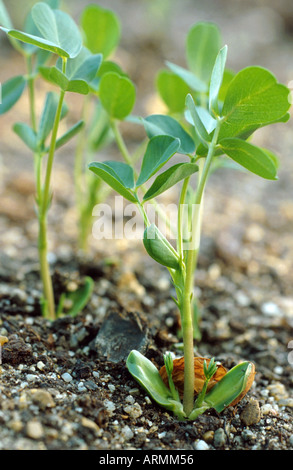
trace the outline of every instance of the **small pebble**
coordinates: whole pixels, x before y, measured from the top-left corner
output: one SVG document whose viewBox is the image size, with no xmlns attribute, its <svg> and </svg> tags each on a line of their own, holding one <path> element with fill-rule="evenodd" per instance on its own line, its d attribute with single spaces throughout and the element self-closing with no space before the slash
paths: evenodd
<svg viewBox="0 0 293 470">
<path fill-rule="evenodd" d="M 209 445 L 203 440 L 199 440 L 194 443 L 194 449 L 197 450 L 209 450 Z"/>
<path fill-rule="evenodd" d="M 37 440 L 40 439 L 44 436 L 44 432 L 42 424 L 38 421 L 36 420 L 32 420 L 28 422 L 26 428 L 26 433 L 29 438 Z"/>
<path fill-rule="evenodd" d="M 37 366 L 38 369 L 42 371 L 43 369 L 44 371 L 45 365 L 42 361 L 38 361 Z"/>
<path fill-rule="evenodd" d="M 249 426 L 258 423 L 260 420 L 260 415 L 261 415 L 258 401 L 254 399 L 251 399 L 249 403 L 245 406 L 240 416 L 241 421 L 242 421 L 245 426 Z"/>
<path fill-rule="evenodd" d="M 212 443 L 214 438 L 214 431 L 210 430 L 210 431 L 205 432 L 203 436 L 204 441 L 208 443 Z"/>
<path fill-rule="evenodd" d="M 37 380 L 39 378 L 38 375 L 32 374 L 28 374 L 27 373 L 26 378 L 28 382 L 33 382 Z"/>
<path fill-rule="evenodd" d="M 133 438 L 134 434 L 130 427 L 127 425 L 125 426 L 121 429 L 121 434 L 124 438 L 125 440 L 129 440 Z"/>
<path fill-rule="evenodd" d="M 219 428 L 215 431 L 214 436 L 214 438 L 213 442 L 215 447 L 218 448 L 222 447 L 225 445 L 227 438 L 227 437 L 223 428 Z"/>
<path fill-rule="evenodd" d="M 71 375 L 72 374 L 70 374 L 66 372 L 67 373 L 63 373 L 62 376 L 61 376 L 64 381 L 68 383 L 72 381 L 73 379 Z"/>
<path fill-rule="evenodd" d="M 271 316 L 279 316 L 281 312 L 280 311 L 279 306 L 272 302 L 266 302 L 261 306 L 261 310 L 264 315 Z"/>
<path fill-rule="evenodd" d="M 261 415 L 264 416 L 270 414 L 277 414 L 276 410 L 275 409 L 272 404 L 267 403 L 267 404 L 262 405 L 260 409 Z"/>
<path fill-rule="evenodd" d="M 284 399 L 288 398 L 288 394 L 284 385 L 280 382 L 276 382 L 268 386 L 267 389 L 268 389 L 271 396 L 272 396 L 277 400 Z"/>
<path fill-rule="evenodd" d="M 140 405 L 137 403 L 135 403 L 124 407 L 124 410 L 131 418 L 136 419 L 141 416 L 143 412 Z"/>
<path fill-rule="evenodd" d="M 52 408 L 56 406 L 52 396 L 47 390 L 39 389 L 33 389 L 32 391 L 31 389 L 31 394 L 33 402 L 38 405 L 40 409 Z"/>
<path fill-rule="evenodd" d="M 251 442 L 251 441 L 256 439 L 256 436 L 250 429 L 246 428 L 248 429 L 244 429 L 241 435 L 242 439 L 246 442 Z"/>
</svg>

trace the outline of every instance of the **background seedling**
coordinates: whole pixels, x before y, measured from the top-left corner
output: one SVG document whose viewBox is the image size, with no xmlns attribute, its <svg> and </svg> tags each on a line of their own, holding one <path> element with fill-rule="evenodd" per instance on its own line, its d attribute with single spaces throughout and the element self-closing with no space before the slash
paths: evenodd
<svg viewBox="0 0 293 470">
<path fill-rule="evenodd" d="M 102 55 L 93 53 L 83 46 L 81 33 L 77 25 L 67 13 L 57 9 L 58 1 L 49 1 L 35 4 L 28 16 L 24 31 L 14 29 L 2 1 L 0 11 L 1 28 L 8 36 L 15 48 L 22 53 L 26 60 L 28 77 L 15 77 L 4 84 L 3 102 L 0 108 L 1 113 L 7 112 L 16 102 L 20 97 L 26 85 L 28 86 L 30 106 L 30 126 L 26 123 L 16 123 L 13 128 L 16 133 L 34 154 L 35 177 L 36 183 L 36 202 L 39 225 L 38 245 L 41 276 L 43 284 L 43 294 L 42 307 L 44 315 L 51 320 L 56 319 L 55 301 L 53 288 L 48 261 L 47 244 L 47 217 L 52 198 L 51 187 L 51 179 L 55 154 L 56 150 L 65 144 L 83 128 L 84 122 L 80 121 L 75 124 L 62 136 L 58 135 L 60 121 L 64 118 L 68 111 L 68 107 L 65 103 L 65 94 L 70 92 L 86 95 L 95 87 L 97 73 L 102 61 Z M 41 77 L 57 87 L 58 93 L 52 92 L 47 93 L 41 115 L 38 120 L 35 108 L 35 81 L 37 77 Z M 81 308 L 88 299 L 91 292 L 90 281 L 86 280 L 85 287 L 75 293 L 75 304 L 72 309 L 75 315 L 78 304 Z M 60 304 L 56 312 L 62 313 Z M 50 57 L 50 65 L 46 64 Z M 60 300 L 64 302 L 64 295 Z"/>
<path fill-rule="evenodd" d="M 182 104 L 180 116 L 154 115 L 135 120 L 142 123 L 149 139 L 142 161 L 139 175 L 134 171 L 131 160 L 126 157 L 126 163 L 108 162 L 90 164 L 89 168 L 126 199 L 138 205 L 145 224 L 144 245 L 149 255 L 168 269 L 177 294 L 175 301 L 180 311 L 184 349 L 184 382 L 183 415 L 192 419 L 209 407 L 206 400 L 209 394 L 203 395 L 194 404 L 194 294 L 194 276 L 200 244 L 201 225 L 205 188 L 214 163 L 221 165 L 223 157 L 231 159 L 245 169 L 265 179 L 273 180 L 277 178 L 278 159 L 270 150 L 259 148 L 247 139 L 259 128 L 278 122 L 286 122 L 289 117 L 289 89 L 278 83 L 272 72 L 260 67 L 248 67 L 235 74 L 226 71 L 227 46 L 221 47 L 219 31 L 215 25 L 201 23 L 191 28 L 187 38 L 187 55 L 190 71 L 174 64 L 168 64 L 178 82 L 178 76 L 184 85 L 184 94 L 188 86 L 190 90 Z M 149 222 L 144 204 L 181 181 L 182 183 L 178 206 L 177 237 L 176 248 Z M 160 388 L 157 374 L 139 354 L 132 352 L 127 363 L 129 370 L 146 389 L 152 382 L 151 395 L 162 404 L 174 400 L 172 393 Z M 248 363 L 230 372 L 229 376 L 234 384 L 231 389 L 222 385 L 223 397 L 226 393 L 230 396 L 225 402 L 225 406 L 232 402 L 232 389 L 240 395 L 245 387 L 253 366 Z M 120 105 L 126 112 L 118 115 L 111 89 L 107 89 L 104 105 L 110 115 L 120 120 L 129 113 L 133 103 L 131 95 Z M 187 158 L 185 162 L 173 166 L 157 174 L 176 152 Z M 117 83 L 122 88 L 119 77 L 111 77 L 111 83 Z M 194 191 L 191 181 L 197 172 L 197 183 Z M 182 418 L 182 411 L 177 400 L 179 408 L 175 407 L 175 413 Z M 154 383 L 158 384 L 159 401 L 154 390 Z M 126 147 L 123 140 L 120 146 L 123 154 Z M 154 175 L 154 180 L 150 187 L 145 186 Z M 206 369 L 206 381 L 213 370 Z M 182 211 L 185 204 L 189 207 L 189 211 Z M 212 406 L 219 409 L 214 401 Z M 173 112 L 176 105 L 172 102 Z M 171 100 L 174 92 L 168 96 Z"/>
</svg>

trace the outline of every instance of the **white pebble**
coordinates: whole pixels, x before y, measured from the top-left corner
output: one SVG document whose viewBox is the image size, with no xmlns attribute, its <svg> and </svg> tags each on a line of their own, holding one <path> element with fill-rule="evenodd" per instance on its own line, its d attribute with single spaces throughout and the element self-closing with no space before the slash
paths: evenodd
<svg viewBox="0 0 293 470">
<path fill-rule="evenodd" d="M 128 405 L 124 407 L 124 411 L 132 418 L 135 419 L 141 416 L 143 412 L 139 404 L 137 403 L 133 403 L 135 404 Z"/>
<path fill-rule="evenodd" d="M 203 440 L 199 440 L 194 443 L 194 449 L 197 450 L 209 450 L 209 445 Z"/>
<path fill-rule="evenodd" d="M 39 370 L 43 370 L 45 368 L 45 364 L 41 361 L 38 361 L 37 366 L 37 367 Z"/>
<path fill-rule="evenodd" d="M 262 305 L 261 310 L 264 315 L 271 316 L 277 316 L 281 314 L 279 307 L 275 303 L 271 302 L 267 302 Z"/>
<path fill-rule="evenodd" d="M 127 425 L 122 428 L 121 433 L 124 438 L 124 439 L 128 440 L 133 438 L 134 435 L 132 431 L 128 425 Z"/>
<path fill-rule="evenodd" d="M 26 377 L 27 381 L 32 382 L 38 379 L 38 376 L 34 374 L 27 374 Z"/>
<path fill-rule="evenodd" d="M 86 387 L 85 387 L 83 382 L 79 382 L 78 384 L 78 388 L 79 392 L 81 392 L 86 391 Z"/>
<path fill-rule="evenodd" d="M 133 404 L 135 401 L 134 397 L 130 395 L 128 395 L 125 399 L 126 402 L 130 404 Z"/>
<path fill-rule="evenodd" d="M 111 401 L 109 400 L 105 400 L 104 403 L 104 405 L 108 412 L 110 416 L 112 415 L 116 408 L 115 404 Z"/>
<path fill-rule="evenodd" d="M 69 373 L 65 372 L 67 373 L 62 374 L 62 376 L 61 376 L 64 381 L 68 383 L 72 381 L 72 377 Z"/>
</svg>

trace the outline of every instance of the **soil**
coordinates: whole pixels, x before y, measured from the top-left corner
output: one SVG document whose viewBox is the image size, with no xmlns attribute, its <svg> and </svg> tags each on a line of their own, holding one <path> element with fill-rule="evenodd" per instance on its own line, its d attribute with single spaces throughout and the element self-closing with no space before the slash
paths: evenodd
<svg viewBox="0 0 293 470">
<path fill-rule="evenodd" d="M 73 143 L 59 152 L 54 169 L 54 196 L 50 217 L 50 260 L 57 300 L 63 291 L 75 289 L 89 275 L 94 281 L 94 291 L 89 303 L 77 317 L 64 316 L 51 323 L 42 317 L 40 307 L 42 291 L 39 277 L 34 206 L 34 185 L 31 157 L 12 133 L 11 126 L 15 120 L 25 119 L 27 111 L 25 96 L 2 121 L 2 169 L 0 215 L 0 334 L 10 339 L 3 347 L 0 369 L 0 450 L 124 450 L 193 452 L 197 450 L 293 450 L 293 362 L 290 358 L 293 338 L 293 281 L 292 124 L 273 126 L 256 134 L 255 141 L 275 151 L 280 157 L 279 181 L 269 182 L 231 169 L 212 174 L 206 195 L 202 242 L 195 282 L 195 291 L 201 308 L 200 337 L 195 342 L 196 355 L 216 359 L 229 369 L 242 360 L 254 362 L 256 369 L 255 381 L 249 392 L 238 405 L 219 414 L 210 410 L 193 422 L 181 422 L 151 401 L 133 379 L 125 366 L 125 359 L 130 349 L 140 349 L 159 369 L 163 364 L 163 354 L 170 350 L 177 358 L 182 355 L 179 314 L 171 297 L 174 293 L 167 272 L 147 257 L 140 240 L 96 240 L 90 236 L 88 254 L 81 253 L 77 246 L 77 216 L 74 201 L 72 171 Z M 268 67 L 286 84 L 291 80 L 292 46 L 290 2 L 280 2 L 279 10 L 273 3 L 262 9 L 254 2 L 211 1 L 202 6 L 188 1 L 183 12 L 178 1 L 174 0 L 169 15 L 154 34 L 144 14 L 145 2 L 123 2 L 98 2 L 116 10 L 125 22 L 122 45 L 117 54 L 133 76 L 138 88 L 138 100 L 143 112 L 161 109 L 151 81 L 166 59 L 184 65 L 182 54 L 185 34 L 189 26 L 199 19 L 217 21 L 231 47 L 231 65 L 236 69 L 254 63 Z M 5 43 L 3 75 L 22 69 L 22 64 Z M 129 125 L 124 130 L 127 141 L 135 146 L 141 135 Z M 113 145 L 102 158 L 120 158 Z M 177 193 L 170 192 L 162 202 L 176 202 Z M 77 16 L 82 2 L 69 2 Z M 78 114 L 78 100 L 73 112 Z"/>
</svg>

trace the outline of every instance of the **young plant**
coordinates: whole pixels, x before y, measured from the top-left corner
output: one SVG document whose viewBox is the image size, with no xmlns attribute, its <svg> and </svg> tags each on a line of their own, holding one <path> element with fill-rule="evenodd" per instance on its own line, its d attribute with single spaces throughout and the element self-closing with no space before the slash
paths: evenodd
<svg viewBox="0 0 293 470">
<path fill-rule="evenodd" d="M 199 24 L 194 27 L 188 37 L 188 56 L 192 72 L 173 65 L 172 69 L 191 90 L 184 99 L 184 112 L 178 119 L 167 115 L 153 115 L 140 119 L 149 138 L 138 176 L 134 170 L 131 160 L 124 162 L 111 161 L 90 163 L 89 168 L 127 200 L 137 205 L 143 217 L 145 228 L 143 242 L 147 252 L 154 260 L 168 269 L 176 291 L 176 304 L 180 310 L 184 351 L 184 383 L 183 404 L 174 389 L 171 378 L 176 371 L 167 358 L 168 385 L 164 383 L 159 372 L 151 362 L 136 351 L 131 352 L 127 361 L 128 370 L 158 404 L 174 412 L 180 419 L 194 419 L 208 408 L 214 408 L 219 412 L 242 397 L 251 385 L 254 375 L 254 365 L 248 361 L 234 367 L 206 393 L 207 388 L 215 369 L 215 364 L 206 367 L 202 364 L 201 374 L 205 377 L 198 397 L 194 400 L 195 382 L 194 331 L 193 313 L 194 309 L 194 276 L 200 244 L 201 222 L 203 211 L 203 199 L 206 186 L 213 164 L 228 158 L 256 175 L 269 180 L 277 179 L 277 157 L 269 150 L 258 147 L 248 140 L 257 129 L 278 122 L 286 122 L 289 118 L 289 90 L 277 81 L 271 72 L 259 66 L 247 67 L 234 75 L 226 71 L 227 46 L 219 47 L 217 28 L 212 25 Z M 155 201 L 158 196 L 180 182 L 182 182 L 178 205 L 176 248 L 162 233 L 157 226 L 149 222 L 145 203 Z M 124 100 L 119 107 L 114 99 L 105 100 L 103 105 L 119 119 L 124 117 L 120 114 L 121 109 L 131 110 L 132 104 L 132 94 L 128 95 L 125 87 Z M 186 160 L 173 165 L 161 172 L 162 167 L 177 153 Z M 110 83 L 123 85 L 119 76 L 110 76 Z M 124 141 L 119 141 L 123 155 L 128 155 Z M 196 190 L 191 189 L 195 173 L 197 177 Z M 111 85 L 107 89 L 107 96 L 111 96 Z M 205 47 L 197 49 L 202 41 Z M 146 187 L 152 176 L 154 181 Z"/>
<path fill-rule="evenodd" d="M 13 126 L 15 132 L 33 153 L 36 185 L 36 201 L 39 225 L 38 246 L 41 277 L 43 284 L 43 295 L 42 308 L 44 316 L 52 320 L 56 319 L 56 309 L 54 293 L 48 260 L 47 245 L 47 218 L 52 199 L 51 184 L 53 165 L 56 150 L 65 144 L 81 130 L 84 125 L 82 120 L 73 125 L 63 136 L 58 136 L 60 120 L 66 115 L 68 109 L 65 103 L 65 95 L 70 92 L 87 95 L 95 79 L 102 60 L 102 54 L 93 54 L 83 46 L 81 34 L 76 24 L 70 16 L 57 8 L 59 1 L 49 0 L 34 5 L 27 19 L 24 31 L 19 31 L 13 28 L 8 14 L 2 2 L 0 10 L 1 28 L 8 36 L 12 43 L 26 58 L 27 68 L 27 76 L 14 78 L 3 84 L 3 102 L 0 108 L 1 114 L 8 111 L 20 97 L 27 83 L 28 84 L 30 107 L 30 126 L 26 123 L 17 123 Z M 38 122 L 35 107 L 35 83 L 36 77 L 41 77 L 58 88 L 58 93 L 52 92 L 47 93 L 41 115 Z M 76 315 L 76 304 L 83 308 L 91 293 L 92 287 L 92 280 L 87 278 L 83 287 L 74 295 L 80 299 L 72 308 Z M 54 61 L 54 65 L 45 65 L 49 57 Z M 59 304 L 57 312 L 62 312 Z M 62 304 L 64 304 L 64 296 L 62 296 Z M 72 298 L 71 292 L 68 297 Z"/>
</svg>

